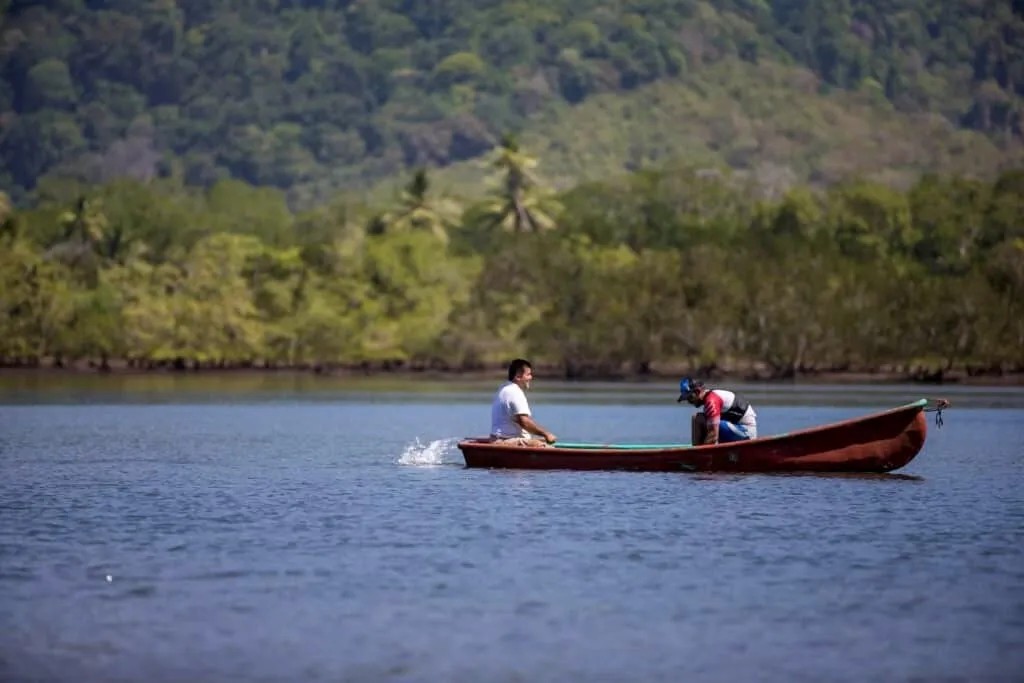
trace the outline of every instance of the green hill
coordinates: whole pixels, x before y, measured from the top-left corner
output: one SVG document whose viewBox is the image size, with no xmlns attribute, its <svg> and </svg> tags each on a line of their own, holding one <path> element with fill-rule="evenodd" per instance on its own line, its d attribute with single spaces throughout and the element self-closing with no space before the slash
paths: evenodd
<svg viewBox="0 0 1024 683">
<path fill-rule="evenodd" d="M 906 188 L 924 171 L 984 178 L 997 171 L 1024 166 L 1024 146 L 1015 143 L 1004 146 L 982 132 L 961 128 L 936 113 L 901 113 L 875 93 L 837 90 L 820 96 L 816 77 L 805 69 L 765 62 L 755 65 L 731 59 L 708 67 L 698 77 L 659 81 L 625 93 L 600 93 L 577 105 L 558 104 L 537 115 L 524 129 L 522 143 L 543 161 L 539 172 L 552 187 L 565 190 L 583 181 L 608 179 L 636 169 L 679 165 L 718 168 L 728 167 L 750 176 L 772 195 L 796 185 L 826 186 L 855 177 Z M 484 189 L 478 160 L 458 161 L 434 173 L 435 181 L 456 193 L 475 195 Z M 404 177 L 381 182 L 377 198 L 383 202 Z"/>
<path fill-rule="evenodd" d="M 296 208 L 322 202 L 340 189 L 370 188 L 415 165 L 444 166 L 446 181 L 473 192 L 478 172 L 467 163 L 492 147 L 504 132 L 514 129 L 543 160 L 547 176 L 559 186 L 676 159 L 749 170 L 771 186 L 795 182 L 828 183 L 855 173 L 901 184 L 924 168 L 985 175 L 1021 162 L 1021 95 L 1024 91 L 1024 23 L 1021 2 L 834 0 L 637 0 L 626 4 L 585 0 L 506 1 L 302 0 L 256 3 L 240 0 L 9 0 L 0 3 L 0 187 L 21 204 L 45 176 L 69 176 L 89 182 L 171 175 L 204 187 L 228 176 L 285 190 Z"/>
</svg>

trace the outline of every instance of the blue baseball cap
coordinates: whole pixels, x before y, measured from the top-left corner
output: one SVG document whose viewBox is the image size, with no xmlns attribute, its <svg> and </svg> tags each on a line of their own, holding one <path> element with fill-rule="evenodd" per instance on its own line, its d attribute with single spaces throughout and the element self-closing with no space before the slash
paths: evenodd
<svg viewBox="0 0 1024 683">
<path fill-rule="evenodd" d="M 690 394 L 700 388 L 703 384 L 690 378 L 684 378 L 679 382 L 680 395 L 676 402 L 682 402 Z"/>
</svg>

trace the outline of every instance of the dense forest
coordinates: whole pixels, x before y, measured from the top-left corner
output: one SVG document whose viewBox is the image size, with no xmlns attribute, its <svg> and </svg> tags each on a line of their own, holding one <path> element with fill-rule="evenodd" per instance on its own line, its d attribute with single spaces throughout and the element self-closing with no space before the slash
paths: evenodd
<svg viewBox="0 0 1024 683">
<path fill-rule="evenodd" d="M 609 175 L 664 160 L 664 150 L 748 169 L 764 159 L 798 170 L 798 178 L 830 182 L 862 169 L 835 169 L 825 153 L 856 121 L 834 120 L 851 103 L 837 99 L 832 110 L 819 108 L 834 93 L 855 93 L 865 115 L 894 116 L 900 122 L 874 150 L 888 166 L 953 169 L 959 160 L 980 156 L 970 171 L 1001 171 L 1003 151 L 1020 149 L 1024 59 L 1024 4 L 1016 0 L 647 0 L 201 0 L 1 0 L 0 5 L 0 186 L 18 207 L 31 203 L 40 178 L 63 177 L 90 183 L 161 178 L 208 188 L 227 178 L 283 189 L 293 210 L 328 202 L 339 188 L 364 187 L 422 165 L 438 167 L 475 158 L 491 149 L 507 130 L 528 132 L 539 118 L 571 121 L 545 129 L 554 149 L 567 128 L 593 132 L 572 149 L 564 170 L 569 180 Z M 630 103 L 636 118 L 662 108 L 628 98 L 660 83 L 679 86 L 657 92 L 666 109 L 676 106 L 684 117 L 659 130 L 659 140 L 639 139 L 647 120 L 632 128 L 620 124 L 628 114 L 601 117 L 586 105 L 611 96 Z M 765 90 L 765 64 L 791 70 Z M 869 121 L 857 134 L 865 139 L 877 125 Z M 857 139 L 844 142 L 843 154 L 855 153 Z M 677 137 L 695 134 L 692 144 L 677 144 Z M 722 109 L 739 98 L 741 112 Z M 965 138 L 954 135 L 957 129 L 976 132 Z M 717 87 L 724 98 L 707 99 Z M 947 123 L 940 134 L 934 116 Z"/>
<path fill-rule="evenodd" d="M 246 367 L 479 369 L 525 354 L 571 378 L 691 369 L 779 377 L 818 372 L 881 372 L 919 379 L 1024 371 L 1024 143 L 1020 105 L 1024 87 L 1024 3 L 1005 0 L 634 0 L 623 2 L 583 0 L 0 0 L 0 365 L 163 368 Z"/>
<path fill-rule="evenodd" d="M 432 189 L 428 171 L 416 171 L 386 205 L 367 205 L 355 194 L 298 214 L 290 212 L 283 191 L 222 179 L 206 190 L 168 180 L 122 180 L 94 188 L 50 180 L 41 183 L 37 207 L 18 210 L 7 200 L 0 209 L 0 357 L 6 365 L 66 364 L 86 360 L 102 369 L 114 364 L 145 368 L 257 367 L 455 369 L 490 368 L 522 353 L 571 377 L 653 373 L 686 366 L 710 374 L 724 370 L 777 378 L 819 372 L 884 372 L 920 379 L 947 379 L 951 373 L 1002 374 L 1024 370 L 1024 171 L 1006 172 L 993 182 L 927 175 L 905 193 L 877 183 L 849 182 L 818 192 L 798 187 L 770 201 L 745 177 L 682 167 L 640 171 L 554 193 L 537 177 L 538 162 L 508 136 L 480 162 L 492 186 L 489 194 L 465 205 Z"/>
</svg>

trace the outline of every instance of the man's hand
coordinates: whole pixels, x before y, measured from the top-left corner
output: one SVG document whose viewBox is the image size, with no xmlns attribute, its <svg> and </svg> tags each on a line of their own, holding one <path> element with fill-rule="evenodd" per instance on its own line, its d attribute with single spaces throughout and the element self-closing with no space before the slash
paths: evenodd
<svg viewBox="0 0 1024 683">
<path fill-rule="evenodd" d="M 549 444 L 553 444 L 557 439 L 555 435 L 538 425 L 529 415 L 514 415 L 515 422 L 525 429 L 529 433 L 540 436 Z"/>
</svg>

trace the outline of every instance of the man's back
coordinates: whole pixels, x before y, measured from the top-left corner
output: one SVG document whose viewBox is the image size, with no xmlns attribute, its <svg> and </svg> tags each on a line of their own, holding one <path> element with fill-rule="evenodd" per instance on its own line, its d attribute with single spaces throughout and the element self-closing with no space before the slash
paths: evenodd
<svg viewBox="0 0 1024 683">
<path fill-rule="evenodd" d="M 756 413 L 752 405 L 743 397 L 731 391 L 722 389 L 712 389 L 708 394 L 705 400 L 705 415 L 710 419 L 717 417 L 732 423 L 756 428 Z"/>
<path fill-rule="evenodd" d="M 513 420 L 513 416 L 522 414 L 531 415 L 525 392 L 516 383 L 509 381 L 504 384 L 496 393 L 492 402 L 491 415 L 491 436 L 502 438 L 510 438 L 529 437 L 529 433 Z"/>
</svg>

